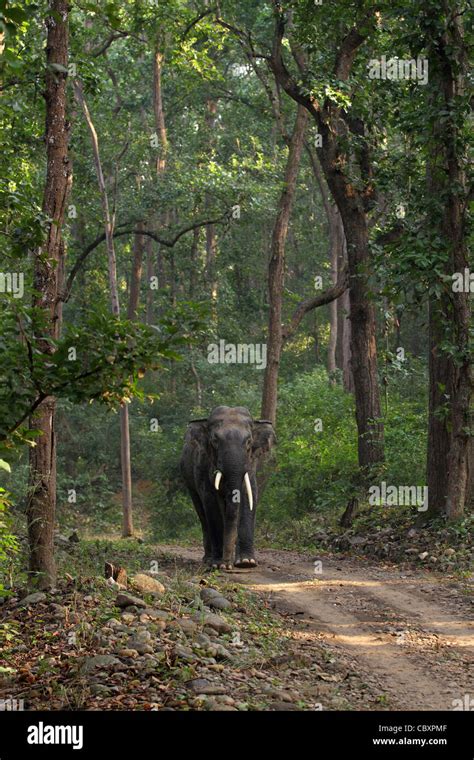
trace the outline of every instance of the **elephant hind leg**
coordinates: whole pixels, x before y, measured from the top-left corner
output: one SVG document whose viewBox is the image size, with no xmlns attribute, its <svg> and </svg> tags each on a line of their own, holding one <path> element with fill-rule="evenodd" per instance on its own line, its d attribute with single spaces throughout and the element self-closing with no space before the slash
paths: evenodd
<svg viewBox="0 0 474 760">
<path fill-rule="evenodd" d="M 192 500 L 200 521 L 203 535 L 203 540 L 204 554 L 202 561 L 206 564 L 212 563 L 212 546 L 209 528 L 204 508 L 200 497 L 197 491 L 192 490 L 190 491 Z"/>
</svg>

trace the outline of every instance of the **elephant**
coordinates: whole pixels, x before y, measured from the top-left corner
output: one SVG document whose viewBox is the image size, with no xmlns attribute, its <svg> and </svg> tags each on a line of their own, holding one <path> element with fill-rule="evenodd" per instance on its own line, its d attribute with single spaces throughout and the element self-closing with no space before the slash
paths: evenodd
<svg viewBox="0 0 474 760">
<path fill-rule="evenodd" d="M 246 407 L 217 406 L 207 419 L 193 420 L 188 424 L 180 464 L 184 481 L 189 491 L 202 527 L 204 550 L 203 562 L 213 568 L 231 570 L 233 566 L 251 568 L 257 565 L 254 548 L 254 533 L 256 509 L 258 499 L 256 473 L 259 459 L 275 445 L 276 438 L 272 424 L 269 420 L 254 420 Z"/>
</svg>

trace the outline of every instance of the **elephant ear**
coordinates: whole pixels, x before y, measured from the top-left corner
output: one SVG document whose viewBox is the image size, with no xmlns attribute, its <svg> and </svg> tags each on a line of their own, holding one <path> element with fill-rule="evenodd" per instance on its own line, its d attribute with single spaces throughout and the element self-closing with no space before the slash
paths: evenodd
<svg viewBox="0 0 474 760">
<path fill-rule="evenodd" d="M 253 427 L 253 452 L 258 457 L 269 451 L 276 443 L 276 437 L 272 423 L 267 420 L 255 420 Z"/>
<path fill-rule="evenodd" d="M 207 419 L 200 419 L 196 420 L 193 420 L 188 423 L 186 434 L 186 440 L 194 446 L 200 446 L 204 447 L 207 445 L 208 427 L 208 423 Z"/>
</svg>

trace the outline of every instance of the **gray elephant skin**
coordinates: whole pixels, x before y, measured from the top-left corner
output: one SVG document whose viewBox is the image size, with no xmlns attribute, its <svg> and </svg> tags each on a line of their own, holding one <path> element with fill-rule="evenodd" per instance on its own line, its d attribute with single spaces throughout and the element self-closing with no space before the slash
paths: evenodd
<svg viewBox="0 0 474 760">
<path fill-rule="evenodd" d="M 180 464 L 183 476 L 202 526 L 204 549 L 204 562 L 214 568 L 231 570 L 233 566 L 250 568 L 256 566 L 254 543 L 255 518 L 258 496 L 257 492 L 256 471 L 260 459 L 277 442 L 272 424 L 265 420 L 254 420 L 246 407 L 219 406 L 215 408 L 207 419 L 193 420 L 188 425 Z"/>
</svg>

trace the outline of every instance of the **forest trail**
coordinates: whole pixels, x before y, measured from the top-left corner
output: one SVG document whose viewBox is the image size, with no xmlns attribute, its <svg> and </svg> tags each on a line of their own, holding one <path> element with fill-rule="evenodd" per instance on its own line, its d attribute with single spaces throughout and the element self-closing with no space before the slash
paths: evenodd
<svg viewBox="0 0 474 760">
<path fill-rule="evenodd" d="M 322 558 L 321 572 L 315 572 L 314 558 L 288 551 L 262 550 L 258 552 L 259 564 L 256 570 L 237 570 L 225 574 L 228 578 L 264 595 L 281 614 L 297 620 L 301 638 L 322 642 L 369 684 L 388 695 L 391 709 L 422 710 L 452 710 L 456 705 L 474 700 L 474 627 L 472 599 L 464 592 L 461 582 L 451 577 L 445 578 L 426 573 L 332 555 Z M 201 550 L 175 546 L 160 546 L 161 550 L 183 561 L 200 561 Z"/>
</svg>

